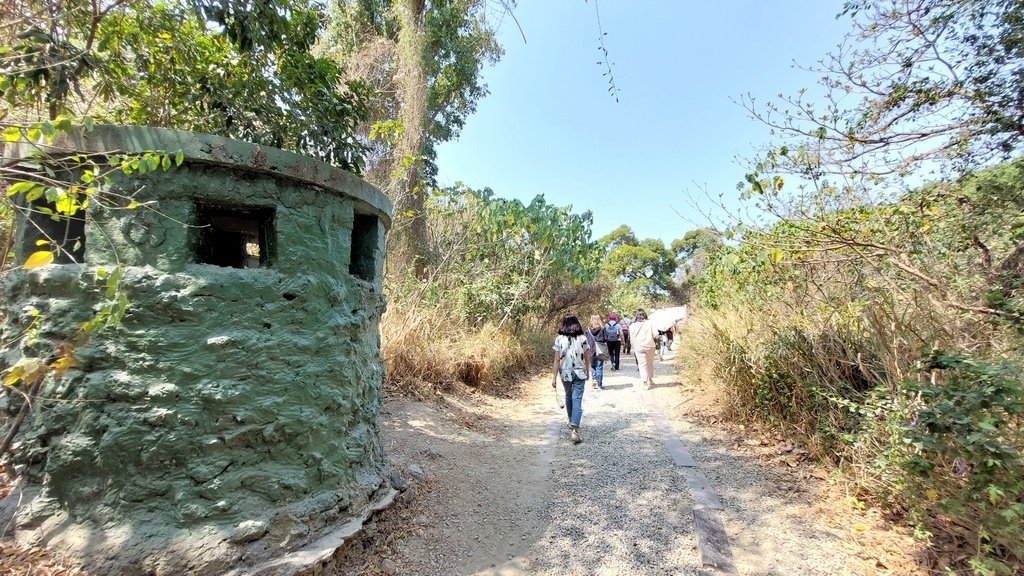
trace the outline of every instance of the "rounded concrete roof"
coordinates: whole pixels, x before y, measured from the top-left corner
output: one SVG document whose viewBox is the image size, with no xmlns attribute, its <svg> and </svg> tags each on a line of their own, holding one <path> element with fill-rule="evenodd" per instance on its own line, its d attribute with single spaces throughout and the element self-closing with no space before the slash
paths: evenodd
<svg viewBox="0 0 1024 576">
<path fill-rule="evenodd" d="M 22 142 L 9 147 L 10 157 L 23 158 L 34 156 L 40 151 L 48 153 L 87 153 L 102 154 L 135 153 L 158 150 L 173 154 L 181 150 L 188 162 L 222 166 L 310 184 L 338 194 L 354 198 L 357 202 L 357 212 L 372 213 L 380 218 L 385 227 L 391 227 L 392 203 L 380 191 L 357 176 L 319 160 L 280 149 L 208 134 L 141 126 L 97 125 L 88 131 L 79 126 L 56 137 L 51 144 L 35 145 Z"/>
</svg>

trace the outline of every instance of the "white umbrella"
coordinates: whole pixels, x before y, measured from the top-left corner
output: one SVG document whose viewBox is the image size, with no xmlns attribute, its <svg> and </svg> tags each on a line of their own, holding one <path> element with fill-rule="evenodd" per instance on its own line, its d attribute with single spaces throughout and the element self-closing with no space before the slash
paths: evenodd
<svg viewBox="0 0 1024 576">
<path fill-rule="evenodd" d="M 674 327 L 675 324 L 686 319 L 688 314 L 686 306 L 677 306 L 653 311 L 649 316 L 649 320 L 652 324 L 653 328 L 658 331 L 666 331 Z"/>
</svg>

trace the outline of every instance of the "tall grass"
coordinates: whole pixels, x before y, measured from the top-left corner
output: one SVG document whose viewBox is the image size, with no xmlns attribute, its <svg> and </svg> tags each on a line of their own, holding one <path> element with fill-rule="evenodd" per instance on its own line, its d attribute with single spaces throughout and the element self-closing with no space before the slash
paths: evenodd
<svg viewBox="0 0 1024 576">
<path fill-rule="evenodd" d="M 449 390 L 457 382 L 486 390 L 496 391 L 527 371 L 537 360 L 536 352 L 527 339 L 513 335 L 509 329 L 487 324 L 480 328 L 470 328 L 448 316 L 442 310 L 427 308 L 399 309 L 393 306 L 384 313 L 381 323 L 381 354 L 384 362 L 386 383 L 394 389 L 420 394 L 430 391 Z"/>
<path fill-rule="evenodd" d="M 962 550 L 961 559 L 977 574 L 1009 574 L 1024 567 L 1024 460 L 1024 398 L 1019 367 L 1024 366 L 1018 336 L 991 323 L 949 312 L 925 297 L 897 297 L 881 292 L 854 304 L 837 305 L 828 297 L 809 300 L 790 293 L 759 306 L 730 305 L 716 310 L 698 310 L 682 331 L 684 375 L 702 380 L 721 401 L 729 417 L 777 429 L 803 441 L 814 455 L 838 465 L 864 497 L 882 502 L 889 509 L 903 512 L 921 531 Z"/>
</svg>

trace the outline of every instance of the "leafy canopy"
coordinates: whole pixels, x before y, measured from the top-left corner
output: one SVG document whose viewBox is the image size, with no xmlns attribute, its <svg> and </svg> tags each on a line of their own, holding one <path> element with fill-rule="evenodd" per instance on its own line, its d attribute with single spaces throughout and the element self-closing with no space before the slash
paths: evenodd
<svg viewBox="0 0 1024 576">
<path fill-rule="evenodd" d="M 16 5 L 17 11 L 5 12 L 2 30 L 8 35 L 0 51 L 0 119 L 23 123 L 65 115 L 74 119 L 87 115 L 103 120 L 205 132 L 283 148 L 324 160 L 358 172 L 363 150 L 354 129 L 365 113 L 365 91 L 356 83 L 342 83 L 340 67 L 335 61 L 317 56 L 312 51 L 324 21 L 320 5 L 312 0 L 255 0 L 248 2 L 129 0 L 94 2 L 82 0 L 23 0 Z"/>
</svg>

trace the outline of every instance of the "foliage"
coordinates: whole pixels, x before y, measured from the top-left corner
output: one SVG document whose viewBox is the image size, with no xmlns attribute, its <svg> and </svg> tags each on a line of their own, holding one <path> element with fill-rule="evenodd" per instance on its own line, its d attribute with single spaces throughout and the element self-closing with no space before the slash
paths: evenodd
<svg viewBox="0 0 1024 576">
<path fill-rule="evenodd" d="M 322 159 L 355 172 L 360 168 L 362 145 L 355 136 L 355 125 L 365 116 L 364 89 L 353 83 L 339 91 L 341 69 L 335 62 L 310 53 L 322 24 L 319 6 L 306 0 L 264 0 L 252 4 L 194 1 L 190 3 L 135 0 L 104 3 L 78 1 L 22 0 L 15 11 L 5 12 L 3 28 L 13 41 L 0 50 L 0 119 L 10 123 L 29 123 L 64 115 L 75 120 L 89 114 L 97 119 L 199 131 L 285 148 Z"/>
<path fill-rule="evenodd" d="M 822 97 L 805 90 L 759 109 L 752 98 L 745 101 L 749 110 L 787 140 L 789 154 L 783 154 L 787 171 L 816 179 L 831 173 L 853 178 L 908 174 L 936 163 L 948 163 L 957 171 L 967 171 L 994 158 L 1005 158 L 1020 147 L 1024 133 L 1024 37 L 1020 34 L 1024 15 L 1024 2 L 1015 0 L 847 0 L 842 13 L 851 18 L 854 30 L 813 70 L 821 79 Z"/>
<path fill-rule="evenodd" d="M 952 355 L 934 352 L 923 367 L 932 377 L 908 382 L 905 391 L 906 402 L 912 407 L 913 419 L 903 429 L 902 468 L 906 474 L 900 483 L 902 501 L 919 518 L 938 516 L 953 518 L 957 524 L 966 525 L 971 538 L 977 537 L 977 555 L 971 562 L 977 573 L 986 574 L 1012 574 L 1014 560 L 1024 562 L 1024 371 L 1012 364 L 981 361 L 964 353 Z"/>
<path fill-rule="evenodd" d="M 660 240 L 652 239 L 638 240 L 632 230 L 626 226 L 621 226 L 597 241 L 607 251 L 601 264 L 602 272 L 621 283 L 621 289 L 612 305 L 616 309 L 628 309 L 637 302 L 644 302 L 645 307 L 660 299 L 678 298 L 679 288 L 672 276 L 677 267 L 677 261 L 674 254 Z"/>
<path fill-rule="evenodd" d="M 672 241 L 670 248 L 677 258 L 684 266 L 688 275 L 699 276 L 708 266 L 712 258 L 725 248 L 723 234 L 716 229 L 704 227 L 686 232 L 683 237 Z"/>
<path fill-rule="evenodd" d="M 450 305 L 456 317 L 473 324 L 519 322 L 529 315 L 541 314 L 562 287 L 588 283 L 596 278 L 598 253 L 590 239 L 591 214 L 574 214 L 569 207 L 555 207 L 538 195 L 529 204 L 497 197 L 489 190 L 477 191 L 461 186 L 435 191 L 428 206 L 434 251 L 430 259 L 430 279 L 416 295 L 431 303 Z"/>
<path fill-rule="evenodd" d="M 1017 567 L 1021 559 L 1012 543 L 1021 541 L 1015 516 L 1021 488 L 1002 470 L 1018 470 L 1014 454 L 1024 449 L 1018 414 L 1021 356 L 1019 244 L 1021 240 L 1022 163 L 1015 160 L 957 181 L 933 183 L 908 192 L 895 202 L 814 212 L 813 218 L 781 220 L 766 228 L 737 228 L 739 245 L 719 247 L 702 274 L 693 279 L 703 316 L 683 337 L 694 344 L 688 366 L 709 365 L 709 380 L 726 384 L 722 396 L 734 415 L 790 431 L 804 440 L 818 457 L 854 464 L 855 480 L 870 495 L 906 512 L 926 529 L 944 535 L 952 531 L 957 542 L 971 550 L 978 573 L 998 573 L 1001 565 Z M 976 471 L 970 475 L 946 473 L 958 458 Z M 985 499 L 989 485 L 1010 496 L 997 502 Z M 922 365 L 921 351 L 948 350 Z M 921 468 L 927 460 L 940 468 Z M 916 417 L 918 428 L 906 427 Z"/>
</svg>

